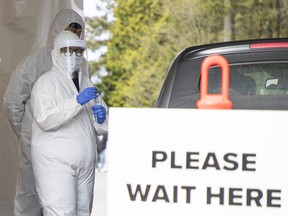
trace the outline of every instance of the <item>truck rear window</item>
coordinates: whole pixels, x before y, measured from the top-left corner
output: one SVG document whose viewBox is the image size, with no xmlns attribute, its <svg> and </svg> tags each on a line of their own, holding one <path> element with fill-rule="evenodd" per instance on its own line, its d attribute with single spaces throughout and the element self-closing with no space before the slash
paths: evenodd
<svg viewBox="0 0 288 216">
<path fill-rule="evenodd" d="M 278 62 L 268 63 L 260 63 L 250 64 L 230 65 L 230 96 L 237 95 L 288 95 L 288 63 Z M 213 67 L 209 69 L 209 88 L 208 90 L 209 94 L 217 94 L 221 93 L 221 73 L 219 67 Z"/>
</svg>

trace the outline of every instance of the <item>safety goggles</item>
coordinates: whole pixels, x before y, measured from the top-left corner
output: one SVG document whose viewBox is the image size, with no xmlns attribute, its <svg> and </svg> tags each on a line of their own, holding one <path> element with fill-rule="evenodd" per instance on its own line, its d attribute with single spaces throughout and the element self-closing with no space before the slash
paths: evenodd
<svg viewBox="0 0 288 216">
<path fill-rule="evenodd" d="M 74 52 L 75 54 L 75 55 L 79 57 L 83 56 L 84 51 L 85 49 L 78 47 L 64 47 L 60 49 L 60 53 L 62 53 L 66 56 L 71 56 Z"/>
</svg>

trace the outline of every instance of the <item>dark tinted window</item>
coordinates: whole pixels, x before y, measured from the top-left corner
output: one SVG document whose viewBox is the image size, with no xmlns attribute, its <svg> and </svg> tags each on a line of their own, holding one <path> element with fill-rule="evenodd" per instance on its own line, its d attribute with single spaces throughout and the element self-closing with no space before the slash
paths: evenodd
<svg viewBox="0 0 288 216">
<path fill-rule="evenodd" d="M 248 64 L 236 65 L 230 65 L 230 96 L 237 95 L 288 95 L 288 63 L 269 63 Z M 209 68 L 209 88 L 208 93 L 214 94 L 221 93 L 221 72 L 219 67 Z"/>
</svg>

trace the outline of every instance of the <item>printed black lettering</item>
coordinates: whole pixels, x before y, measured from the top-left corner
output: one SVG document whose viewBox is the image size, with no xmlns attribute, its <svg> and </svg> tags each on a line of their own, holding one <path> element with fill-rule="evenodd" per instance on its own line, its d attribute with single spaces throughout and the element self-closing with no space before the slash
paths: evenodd
<svg viewBox="0 0 288 216">
<path fill-rule="evenodd" d="M 196 187 L 186 186 L 182 186 L 181 188 L 185 190 L 186 190 L 186 203 L 191 203 L 191 191 L 196 189 Z"/>
<path fill-rule="evenodd" d="M 133 192 L 130 184 L 127 184 L 128 192 L 129 192 L 129 196 L 131 201 L 136 201 L 137 194 L 139 194 L 139 195 L 141 199 L 141 201 L 146 201 L 151 187 L 151 185 L 146 185 L 145 193 L 143 193 L 141 189 L 141 185 L 138 184 L 136 187 L 136 189 L 134 193 Z"/>
<path fill-rule="evenodd" d="M 267 193 L 267 207 L 272 207 L 281 208 L 281 204 L 273 204 L 273 201 L 277 200 L 281 201 L 281 190 L 268 190 Z M 273 194 L 276 194 L 274 197 Z"/>
<path fill-rule="evenodd" d="M 156 163 L 158 162 L 162 162 L 166 160 L 167 160 L 167 154 L 163 151 L 152 151 L 152 168 L 156 168 Z"/>
<path fill-rule="evenodd" d="M 263 196 L 263 192 L 261 190 L 257 189 L 247 189 L 247 198 L 246 202 L 247 206 L 252 206 L 252 201 L 254 201 L 256 205 L 256 206 L 260 207 L 262 206 L 260 200 L 261 202 L 261 200 Z"/>
<path fill-rule="evenodd" d="M 237 154 L 233 153 L 228 153 L 224 155 L 224 161 L 227 162 L 227 163 L 233 165 L 230 167 L 226 166 L 222 167 L 226 170 L 232 171 L 237 170 L 239 166 L 237 162 L 233 160 L 233 159 L 237 157 Z"/>
<path fill-rule="evenodd" d="M 204 163 L 202 169 L 207 169 L 207 167 L 215 168 L 216 170 L 220 170 L 220 167 L 215 153 L 208 153 Z M 209 162 L 211 158 L 212 162 L 212 163 Z"/>
<path fill-rule="evenodd" d="M 176 203 L 178 202 L 178 188 L 179 187 L 175 186 L 173 188 L 173 202 Z"/>
<path fill-rule="evenodd" d="M 249 168 L 248 166 L 249 164 L 253 164 L 256 165 L 256 154 L 243 154 L 242 163 L 242 170 L 245 171 L 256 171 L 256 170 L 255 166 L 254 168 Z M 248 159 L 251 158 L 252 156 L 252 159 L 254 158 L 254 160 L 251 160 Z"/>
<path fill-rule="evenodd" d="M 183 167 L 181 165 L 177 165 L 175 164 L 176 156 L 175 158 L 175 153 L 173 150 L 171 153 L 171 168 L 176 168 L 180 169 Z"/>
<path fill-rule="evenodd" d="M 170 202 L 166 191 L 165 186 L 161 185 L 159 185 L 156 190 L 154 195 L 152 201 L 155 202 L 158 200 L 164 200 L 166 202 Z M 162 193 L 162 197 L 161 195 Z"/>
<path fill-rule="evenodd" d="M 256 154 L 238 154 L 231 152 L 224 154 L 220 154 L 218 155 L 214 152 L 203 153 L 197 152 L 186 152 L 184 156 L 187 157 L 183 159 L 183 155 L 179 155 L 177 151 L 166 152 L 164 151 L 152 151 L 152 168 L 159 168 L 161 163 L 166 167 L 170 166 L 171 169 L 183 169 L 198 170 L 200 169 L 205 170 L 210 169 L 208 170 L 212 170 L 221 171 L 219 170 L 234 171 L 238 170 L 247 171 L 256 171 Z"/>
<path fill-rule="evenodd" d="M 186 168 L 189 169 L 199 169 L 199 167 L 195 165 L 193 167 L 192 162 L 193 164 L 195 163 L 199 163 L 199 159 L 197 158 L 192 157 L 194 158 L 191 157 L 195 155 L 198 156 L 199 156 L 199 152 L 187 152 L 186 155 Z"/>
<path fill-rule="evenodd" d="M 236 202 L 235 199 L 241 199 L 242 201 L 242 195 L 238 194 L 237 196 L 236 192 L 242 192 L 242 189 L 240 188 L 229 188 L 229 205 L 241 206 L 242 204 L 242 202 Z"/>
<path fill-rule="evenodd" d="M 212 191 L 211 187 L 208 187 L 207 190 L 207 204 L 211 204 L 211 200 L 213 197 L 218 198 L 219 198 L 219 203 L 220 205 L 224 205 L 224 188 L 221 187 L 219 192 L 217 193 L 212 193 Z"/>
</svg>

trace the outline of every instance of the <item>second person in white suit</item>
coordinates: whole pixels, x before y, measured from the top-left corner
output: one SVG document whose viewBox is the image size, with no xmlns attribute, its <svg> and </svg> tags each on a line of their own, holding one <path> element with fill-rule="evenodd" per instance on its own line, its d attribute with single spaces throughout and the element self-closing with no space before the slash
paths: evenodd
<svg viewBox="0 0 288 216">
<path fill-rule="evenodd" d="M 56 35 L 65 30 L 68 30 L 73 32 L 79 36 L 79 38 L 84 39 L 85 25 L 83 18 L 77 13 L 71 9 L 64 9 L 58 12 L 50 28 L 46 46 L 35 51 L 26 56 L 16 67 L 12 74 L 3 99 L 3 107 L 10 123 L 20 141 L 19 157 L 14 205 L 14 216 L 42 216 L 42 210 L 39 202 L 39 198 L 36 191 L 34 175 L 31 160 L 31 141 L 32 115 L 30 104 L 30 97 L 33 86 L 38 78 L 43 74 L 51 70 L 52 64 L 51 52 L 53 47 L 53 43 Z M 83 62 L 81 71 L 88 71 L 87 62 Z"/>
</svg>

